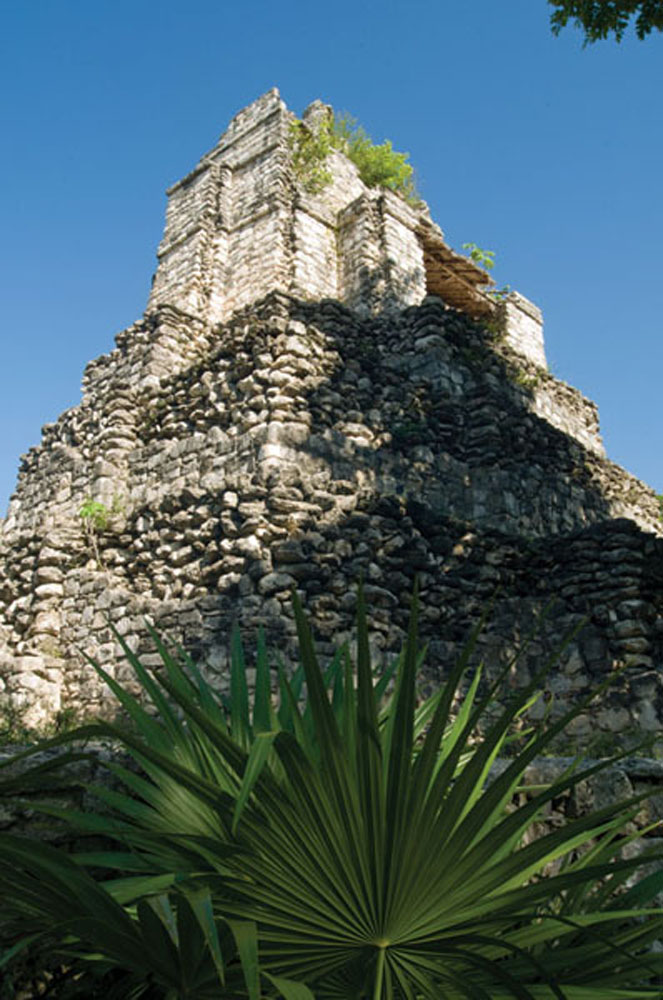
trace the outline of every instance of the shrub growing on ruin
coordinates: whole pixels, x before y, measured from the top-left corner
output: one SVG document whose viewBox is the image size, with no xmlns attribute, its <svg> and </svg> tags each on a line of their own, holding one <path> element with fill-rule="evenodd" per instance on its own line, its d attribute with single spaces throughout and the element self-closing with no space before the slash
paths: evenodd
<svg viewBox="0 0 663 1000">
<path fill-rule="evenodd" d="M 381 144 L 375 144 L 363 128 L 350 115 L 322 115 L 311 125 L 298 120 L 291 122 L 290 143 L 293 168 L 305 189 L 311 193 L 320 193 L 332 180 L 332 175 L 326 164 L 330 152 L 335 149 L 343 153 L 357 166 L 360 178 L 369 187 L 385 187 L 399 194 L 412 204 L 418 204 L 420 199 L 415 187 L 413 166 L 408 162 L 409 154 L 394 150 L 391 141 L 387 140 Z"/>
<path fill-rule="evenodd" d="M 356 664 L 344 648 L 325 672 L 318 664 L 309 624 L 294 598 L 302 667 L 293 682 L 279 672 L 280 698 L 274 704 L 264 643 L 259 646 L 254 696 L 249 695 L 242 645 L 234 639 L 230 700 L 224 704 L 189 662 L 156 639 L 164 667 L 153 675 L 124 647 L 150 706 L 144 706 L 97 666 L 133 723 L 131 729 L 100 722 L 49 742 L 53 746 L 95 736 L 110 737 L 132 756 L 139 770 L 110 765 L 123 790 L 96 789 L 106 812 L 65 815 L 80 832 L 109 837 L 116 848 L 66 857 L 36 842 L 0 835 L 0 888 L 5 906 L 5 963 L 30 942 L 47 957 L 58 956 L 89 989 L 96 975 L 116 976 L 122 998 L 237 998 L 281 995 L 289 1000 L 429 1000 L 473 998 L 536 1000 L 633 1000 L 661 995 L 652 980 L 663 972 L 663 956 L 651 952 L 651 943 L 663 935 L 663 916 L 643 908 L 661 880 L 649 877 L 629 889 L 628 881 L 646 859 L 622 859 L 619 838 L 641 800 L 612 805 L 530 841 L 527 833 L 546 805 L 612 762 L 574 768 L 553 783 L 513 802 L 525 770 L 584 705 L 531 734 L 498 777 L 487 780 L 515 720 L 535 696 L 548 667 L 495 714 L 500 679 L 481 690 L 479 671 L 468 675 L 471 644 L 440 691 L 417 708 L 415 682 L 422 655 L 418 645 L 416 600 L 391 696 L 387 692 L 391 674 L 374 675 L 370 660 L 366 614 L 359 594 Z M 34 780 L 48 782 L 43 769 Z"/>
<path fill-rule="evenodd" d="M 408 162 L 409 154 L 395 151 L 390 140 L 386 140 L 381 144 L 375 144 L 363 128 L 355 119 L 346 114 L 334 117 L 331 127 L 332 142 L 334 147 L 345 153 L 357 167 L 361 178 L 368 187 L 385 187 L 400 194 L 408 201 L 416 203 L 420 200 L 415 187 L 413 166 Z"/>
<path fill-rule="evenodd" d="M 333 149 L 330 128 L 326 120 L 313 127 L 309 127 L 303 121 L 296 120 L 291 123 L 289 138 L 293 170 L 305 189 L 312 194 L 318 193 L 331 183 L 333 178 L 330 170 L 326 167 L 327 157 Z"/>
</svg>

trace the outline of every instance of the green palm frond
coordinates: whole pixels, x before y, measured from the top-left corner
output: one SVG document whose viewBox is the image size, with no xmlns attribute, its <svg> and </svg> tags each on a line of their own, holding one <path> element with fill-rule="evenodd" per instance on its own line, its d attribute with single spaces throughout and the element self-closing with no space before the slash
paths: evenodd
<svg viewBox="0 0 663 1000">
<path fill-rule="evenodd" d="M 160 956 L 163 990 L 183 990 L 182 974 L 217 976 L 217 988 L 229 963 L 238 971 L 240 996 L 281 995 L 289 999 L 402 1000 L 481 998 L 616 1000 L 659 997 L 663 958 L 651 948 L 663 935 L 663 912 L 646 908 L 663 881 L 659 875 L 631 884 L 639 868 L 660 855 L 627 858 L 620 855 L 624 826 L 636 814 L 642 796 L 573 820 L 533 840 L 527 835 L 549 802 L 614 762 L 578 763 L 548 786 L 535 788 L 516 802 L 527 769 L 586 704 L 526 735 L 518 754 L 495 776 L 494 763 L 536 694 L 550 663 L 496 712 L 500 677 L 489 685 L 471 668 L 472 642 L 438 693 L 418 705 L 415 682 L 421 665 L 415 594 L 407 639 L 393 672 L 375 675 L 370 656 L 366 610 L 359 588 L 356 664 L 344 647 L 325 670 L 319 666 L 311 631 L 296 594 L 293 599 L 301 662 L 293 677 L 280 667 L 276 694 L 263 638 L 259 639 L 254 691 L 246 683 L 245 655 L 237 631 L 232 638 L 231 695 L 226 704 L 208 687 L 196 667 L 154 635 L 165 669 L 151 675 L 126 648 L 151 710 L 99 669 L 133 723 L 133 731 L 105 722 L 51 742 L 70 743 L 91 732 L 115 739 L 134 759 L 140 773 L 119 764 L 110 765 L 119 787 L 96 790 L 106 814 L 69 814 L 68 819 L 84 833 L 106 833 L 118 845 L 108 851 L 80 853 L 67 863 L 78 871 L 90 911 L 108 906 L 110 928 L 128 948 L 127 968 L 134 975 L 133 956 Z M 31 845 L 18 876 L 14 861 L 18 847 L 0 837 L 11 861 L 0 866 L 0 890 L 16 898 L 30 875 Z M 45 876 L 47 891 L 25 895 L 31 907 L 53 909 L 64 887 Z M 92 945 L 80 914 L 67 933 L 116 962 L 120 945 Z M 19 909 L 27 932 L 40 933 L 28 910 Z M 103 867 L 105 879 L 95 884 L 84 869 Z M 35 871 L 46 862 L 35 846 Z M 174 992 L 172 996 L 205 996 L 204 992 Z"/>
</svg>

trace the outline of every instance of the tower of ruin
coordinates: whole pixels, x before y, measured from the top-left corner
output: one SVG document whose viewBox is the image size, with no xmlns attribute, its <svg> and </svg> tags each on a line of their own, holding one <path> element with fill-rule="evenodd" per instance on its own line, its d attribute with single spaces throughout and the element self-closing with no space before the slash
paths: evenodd
<svg viewBox="0 0 663 1000">
<path fill-rule="evenodd" d="M 149 662 L 154 662 L 146 620 L 184 644 L 222 688 L 225 681 L 229 629 L 237 621 L 249 642 L 261 624 L 271 645 L 290 656 L 295 637 L 288 596 L 296 586 L 312 618 L 323 656 L 351 635 L 357 579 L 363 576 L 371 609 L 371 643 L 385 657 L 399 648 L 415 575 L 419 579 L 429 678 L 440 677 L 492 596 L 498 595 L 480 646 L 490 663 L 504 663 L 547 605 L 548 615 L 515 670 L 517 684 L 572 624 L 587 619 L 548 682 L 559 706 L 590 689 L 617 665 L 626 665 L 622 683 L 576 722 L 579 739 L 594 731 L 625 735 L 661 727 L 663 559 L 658 500 L 652 490 L 605 458 L 595 405 L 548 373 L 540 310 L 520 294 L 494 298 L 486 272 L 448 246 L 424 204 L 412 205 L 393 191 L 365 186 L 355 165 L 339 150 L 328 155 L 329 185 L 312 194 L 292 165 L 292 114 L 273 89 L 237 115 L 214 147 L 168 194 L 166 224 L 145 315 L 115 338 L 115 349 L 86 366 L 81 402 L 44 427 L 41 442 L 22 458 L 18 484 L 0 533 L 0 696 L 23 711 L 27 724 L 38 726 L 66 707 L 81 713 L 108 710 L 108 695 L 85 660 L 91 655 L 121 680 L 129 678 L 113 630 Z M 303 115 L 303 127 L 313 129 L 329 109 L 315 101 Z"/>
</svg>

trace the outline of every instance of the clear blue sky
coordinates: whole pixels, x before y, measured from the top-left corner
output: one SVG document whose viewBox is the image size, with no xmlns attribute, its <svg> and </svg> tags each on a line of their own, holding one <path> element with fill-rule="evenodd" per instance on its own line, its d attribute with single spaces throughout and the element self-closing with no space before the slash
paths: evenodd
<svg viewBox="0 0 663 1000">
<path fill-rule="evenodd" d="M 244 0 L 242 6 L 217 0 L 4 0 L 0 59 L 3 155 L 0 159 L 2 350 L 0 358 L 0 515 L 15 484 L 19 455 L 39 440 L 40 426 L 80 399 L 80 379 L 85 362 L 113 347 L 113 335 L 143 313 L 163 224 L 166 187 L 188 171 L 217 138 L 235 112 L 274 85 L 297 113 L 317 96 L 355 115 L 377 142 L 387 137 L 411 155 L 421 191 L 452 246 L 471 241 L 496 252 L 495 279 L 519 290 L 544 308 L 547 351 L 552 370 L 598 403 L 608 455 L 663 493 L 661 377 L 663 318 L 663 34 L 582 48 L 582 37 L 574 28 L 552 37 L 546 0 L 428 0 L 340 0 L 323 5 L 297 0 Z"/>
</svg>

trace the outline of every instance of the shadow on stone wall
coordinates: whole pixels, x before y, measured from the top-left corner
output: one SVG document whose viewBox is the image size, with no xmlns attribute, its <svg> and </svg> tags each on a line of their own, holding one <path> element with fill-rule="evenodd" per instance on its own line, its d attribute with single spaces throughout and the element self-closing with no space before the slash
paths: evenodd
<svg viewBox="0 0 663 1000">
<path fill-rule="evenodd" d="M 533 630 L 537 635 L 513 671 L 512 683 L 524 683 L 570 628 L 588 619 L 578 638 L 562 654 L 548 691 L 560 708 L 592 689 L 616 664 L 629 664 L 628 679 L 603 699 L 602 705 L 575 725 L 579 740 L 590 735 L 592 724 L 608 735 L 618 730 L 629 738 L 661 717 L 658 672 L 660 642 L 653 627 L 661 597 L 644 556 L 651 539 L 628 521 L 614 522 L 596 470 L 597 462 L 575 441 L 530 411 L 527 388 L 514 381 L 514 365 L 486 342 L 486 331 L 438 302 L 361 320 L 337 303 L 296 303 L 277 299 L 271 307 L 293 337 L 304 341 L 314 329 L 321 369 L 303 352 L 287 384 L 298 392 L 281 398 L 265 437 L 258 434 L 225 483 L 238 493 L 230 511 L 218 497 L 219 542 L 236 540 L 233 557 L 201 556 L 210 609 L 201 622 L 182 626 L 181 606 L 158 615 L 161 626 L 180 631 L 186 645 L 202 658 L 212 653 L 219 671 L 225 662 L 224 638 L 235 619 L 251 634 L 262 623 L 273 646 L 294 652 L 287 594 L 293 584 L 302 591 L 327 655 L 338 641 L 350 637 L 356 580 L 364 576 L 371 606 L 375 650 L 393 655 L 402 640 L 415 574 L 421 583 L 423 637 L 429 644 L 427 675 L 432 683 L 444 673 L 489 602 L 499 593 L 479 649 L 493 669 L 505 663 Z M 221 345 L 220 355 L 235 357 L 228 422 L 248 404 L 246 380 L 256 372 L 255 360 L 279 326 L 263 331 L 258 310 L 253 348 L 242 333 L 246 357 L 238 357 L 232 339 Z M 209 505 L 209 495 L 189 496 L 189 504 Z M 263 524 L 266 543 L 251 547 Z M 552 601 L 547 620 L 537 625 L 542 609 Z M 211 640 L 209 622 L 215 615 L 218 632 Z M 217 590 L 225 574 L 223 597 Z"/>
<path fill-rule="evenodd" d="M 608 492 L 615 470 L 530 410 L 532 393 L 513 358 L 494 340 L 498 335 L 432 299 L 418 307 L 361 318 L 337 302 L 304 303 L 276 293 L 220 329 L 208 350 L 136 407 L 132 417 L 139 443 L 127 458 L 128 501 L 121 519 L 98 538 L 102 565 L 95 565 L 81 539 L 63 542 L 58 571 L 64 578 L 61 622 L 53 630 L 53 651 L 42 651 L 43 668 L 60 678 L 65 702 L 82 710 L 110 704 L 80 654 L 91 651 L 123 681 L 131 674 L 119 661 L 109 622 L 154 665 L 158 665 L 143 623 L 146 616 L 202 660 L 222 688 L 226 683 L 228 632 L 237 620 L 251 645 L 261 624 L 272 647 L 296 655 L 289 592 L 296 585 L 311 615 L 323 656 L 352 634 L 356 582 L 363 576 L 371 609 L 371 641 L 375 652 L 390 658 L 402 642 L 415 575 L 420 582 L 422 638 L 428 643 L 427 684 L 440 680 L 491 600 L 495 602 L 478 650 L 492 671 L 505 663 L 533 630 L 534 639 L 510 675 L 513 685 L 526 681 L 570 628 L 587 618 L 581 633 L 563 653 L 546 689 L 556 711 L 593 688 L 618 664 L 628 665 L 623 681 L 576 725 L 575 739 L 584 740 L 593 732 L 628 739 L 659 726 L 663 715 L 660 687 L 662 543 L 627 520 L 613 520 Z M 15 617 L 29 646 L 29 602 Z M 21 562 L 22 584 L 27 596 L 35 584 Z M 48 539 L 35 540 L 35 573 Z M 547 619 L 540 624 L 541 610 L 552 601 Z M 547 709 L 543 699 L 532 716 Z"/>
</svg>

